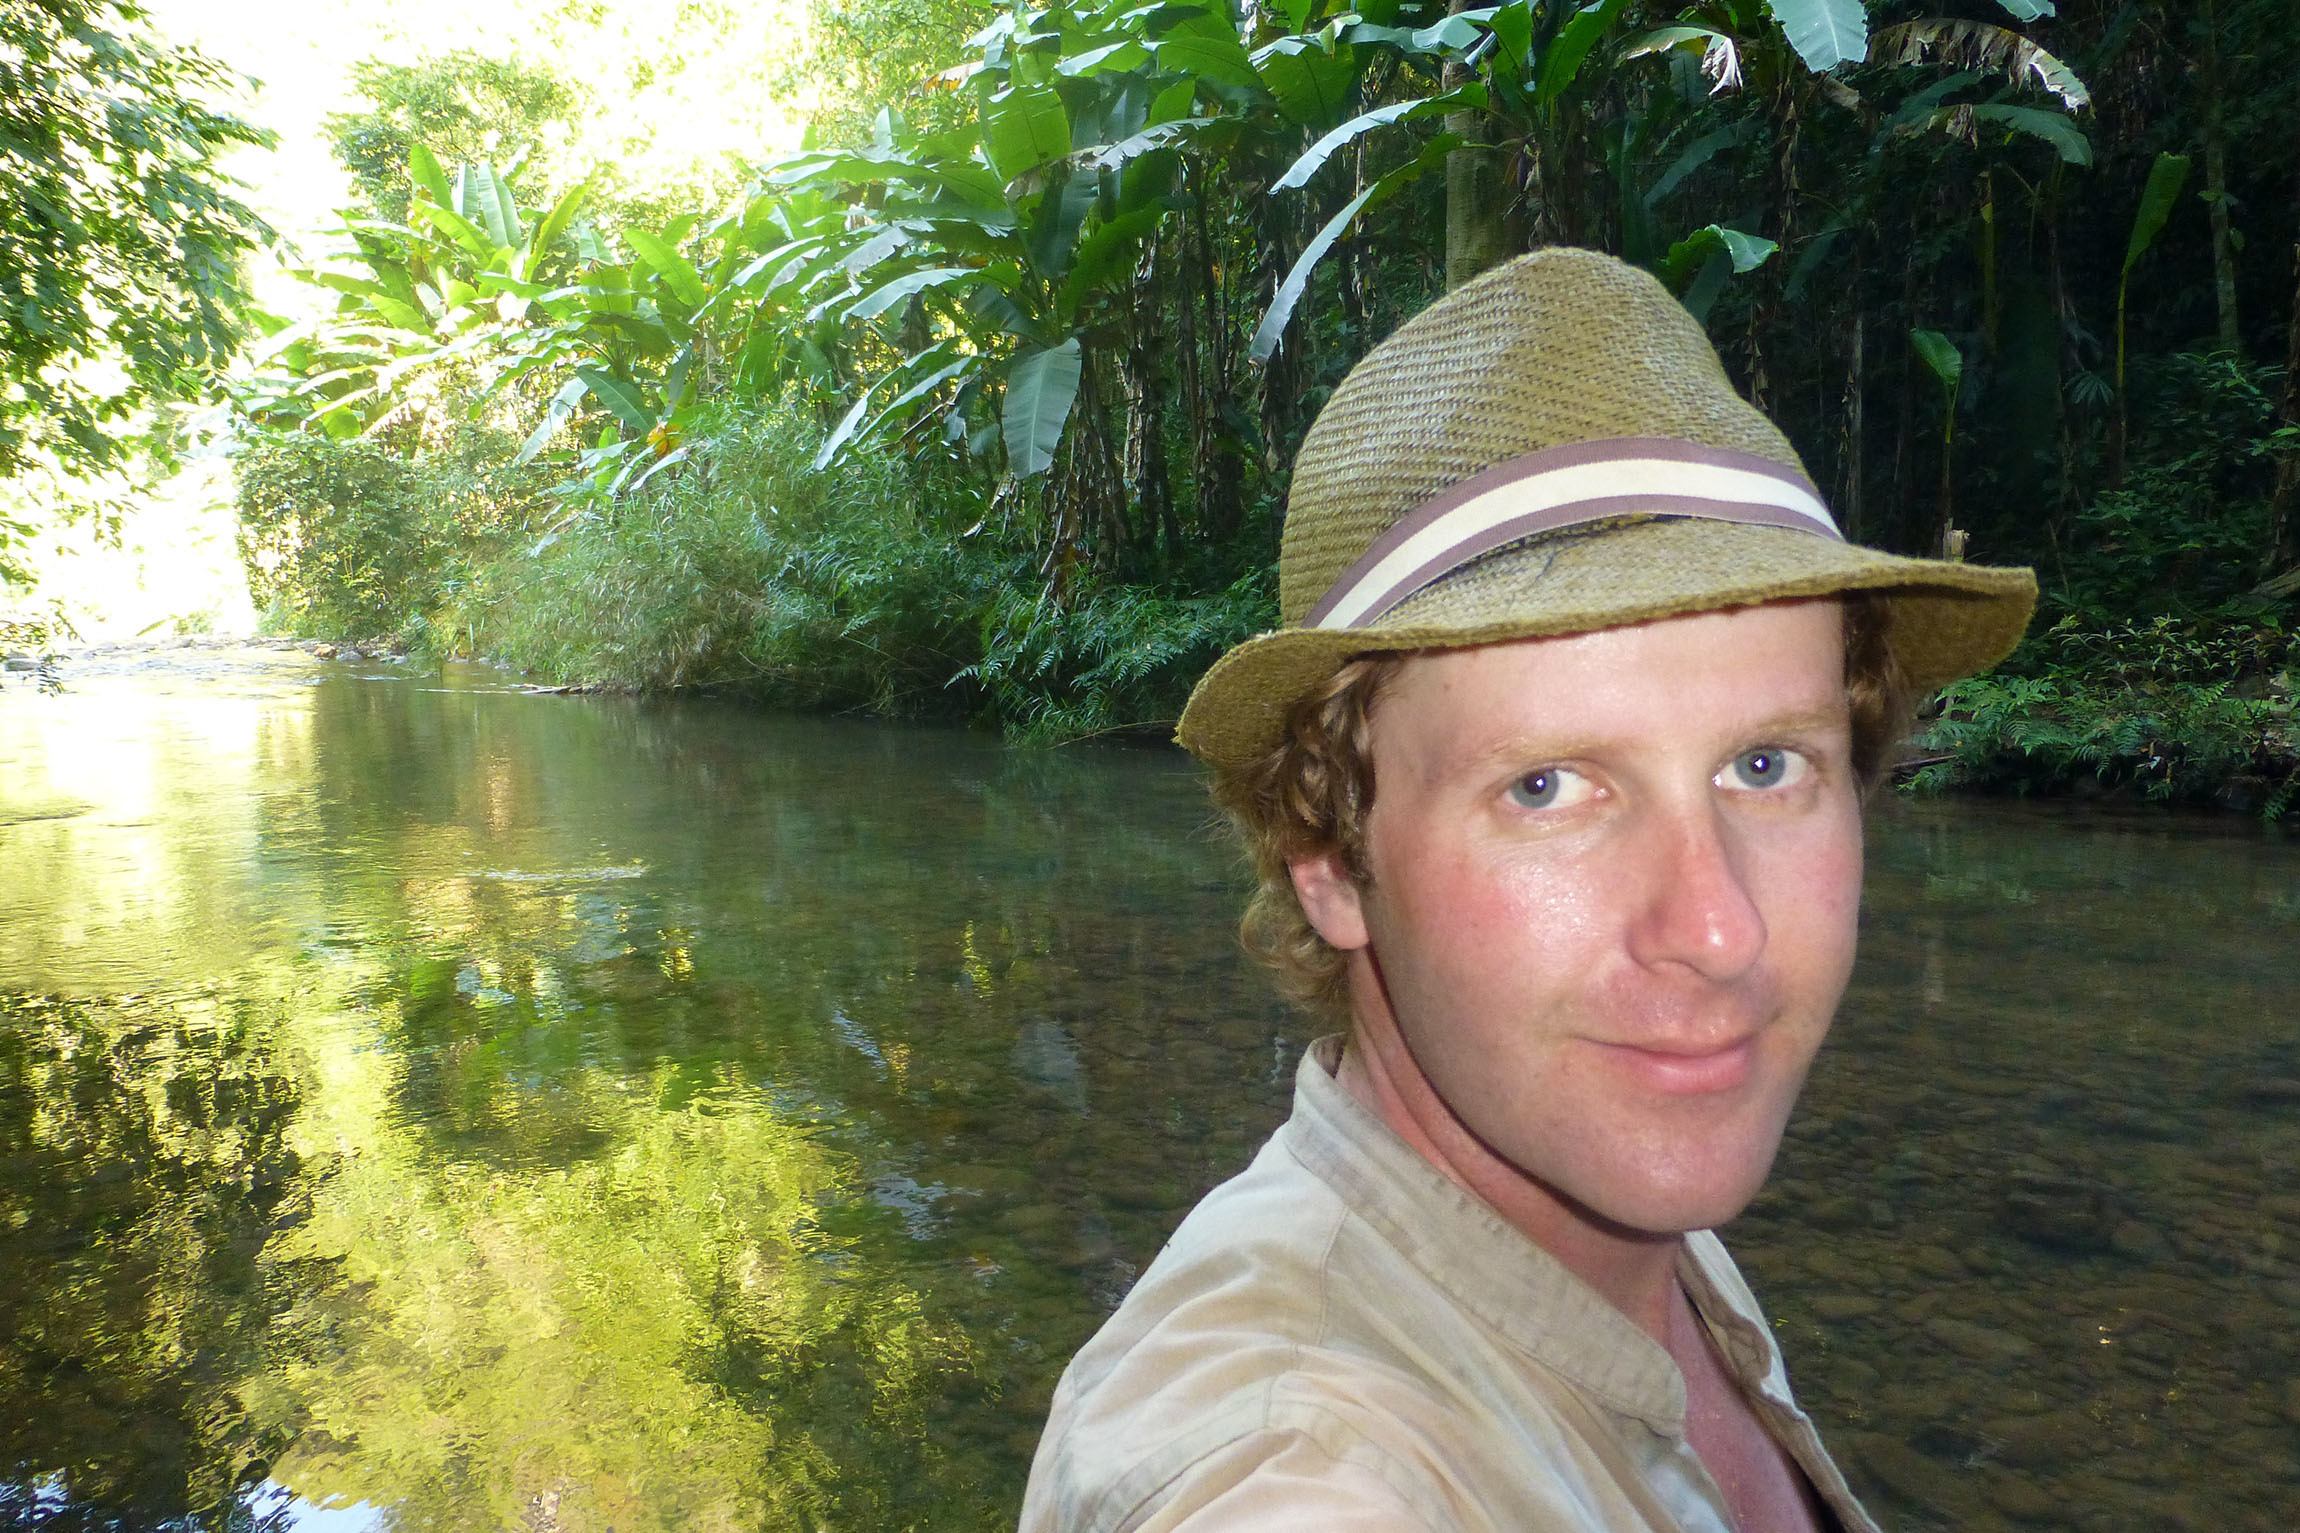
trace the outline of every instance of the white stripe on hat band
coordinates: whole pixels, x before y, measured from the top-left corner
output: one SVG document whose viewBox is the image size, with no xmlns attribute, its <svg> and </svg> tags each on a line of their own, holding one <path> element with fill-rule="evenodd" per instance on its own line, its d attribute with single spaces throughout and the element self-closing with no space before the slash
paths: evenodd
<svg viewBox="0 0 2300 1533">
<path fill-rule="evenodd" d="M 1643 512 L 1790 527 L 1842 540 L 1827 507 L 1803 476 L 1770 460 L 1672 441 L 1634 439 L 1534 454 L 1477 477 L 1488 483 L 1450 506 L 1447 494 L 1404 518 L 1340 579 L 1304 620 L 1307 627 L 1342 630 L 1366 625 L 1442 575 L 1519 538 L 1615 516 Z"/>
</svg>

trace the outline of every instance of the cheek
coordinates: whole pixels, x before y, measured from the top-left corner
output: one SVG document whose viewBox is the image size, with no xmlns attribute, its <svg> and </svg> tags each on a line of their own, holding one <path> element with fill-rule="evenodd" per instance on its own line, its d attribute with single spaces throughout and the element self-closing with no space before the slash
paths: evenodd
<svg viewBox="0 0 2300 1533">
<path fill-rule="evenodd" d="M 1817 826 L 1815 834 L 1783 843 L 1770 853 L 1766 885 L 1771 895 L 1765 912 L 1770 942 L 1812 966 L 1849 972 L 1857 933 L 1863 877 L 1863 847 L 1857 806 L 1847 808 L 1841 820 Z"/>
<path fill-rule="evenodd" d="M 1589 944 L 1603 925 L 1608 881 L 1568 859 L 1500 855 L 1464 846 L 1425 849 L 1386 880 L 1391 928 L 1419 952 L 1443 961 L 1443 972 L 1461 976 L 1488 975 L 1496 982 L 1523 987 L 1528 973 L 1556 972 L 1562 959 Z"/>
</svg>

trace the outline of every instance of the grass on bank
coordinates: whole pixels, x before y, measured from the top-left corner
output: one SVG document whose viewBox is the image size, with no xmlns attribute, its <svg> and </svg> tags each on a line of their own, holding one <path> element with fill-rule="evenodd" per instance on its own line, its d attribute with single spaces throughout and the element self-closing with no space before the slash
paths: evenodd
<svg viewBox="0 0 2300 1533">
<path fill-rule="evenodd" d="M 958 474 L 862 450 L 824 474 L 810 467 L 821 433 L 811 421 L 770 410 L 731 416 L 696 444 L 686 469 L 615 505 L 566 510 L 536 476 L 508 468 L 512 444 L 473 426 L 440 443 L 332 443 L 305 436 L 255 440 L 241 463 L 243 546 L 275 627 L 325 638 L 391 633 L 430 653 L 491 657 L 551 681 L 638 692 L 716 690 L 790 708 L 969 718 L 1033 741 L 1061 741 L 1118 733 L 1163 736 L 1202 670 L 1234 642 L 1275 623 L 1274 578 L 1265 557 L 1225 582 L 1220 558 L 1169 584 L 1089 584 L 1050 600 L 1021 507 L 992 511 Z M 1948 689 L 1920 744 L 1939 757 L 1915 777 L 1917 791 L 2120 792 L 2283 815 L 2300 812 L 2300 740 L 2282 606 L 2246 594 L 2217 545 L 2253 533 L 2190 463 L 2136 473 L 2128 489 L 2095 498 L 2068 532 L 2079 555 L 2046 572 L 2047 607 L 2030 639 L 2003 669 Z M 2117 615 L 2154 599 L 2182 610 L 2136 619 Z M 2151 591 L 2142 572 L 2188 570 Z"/>
<path fill-rule="evenodd" d="M 1144 584 L 1083 585 L 1050 600 L 1016 509 L 993 513 L 957 474 L 858 449 L 827 473 L 812 469 L 820 428 L 780 411 L 732 415 L 696 445 L 686 468 L 615 505 L 555 510 L 530 476 L 485 477 L 480 461 L 509 462 L 503 445 L 466 430 L 443 448 L 332 444 L 306 436 L 254 443 L 243 468 L 243 500 L 256 506 L 251 556 L 269 549 L 264 589 L 279 626 L 327 637 L 388 631 L 431 653 L 485 656 L 560 682 L 639 692 L 712 689 L 792 708 L 981 719 L 1025 739 L 1052 740 L 1168 730 L 1197 675 L 1229 646 L 1275 622 L 1274 581 L 1265 569 L 1208 593 Z"/>
</svg>

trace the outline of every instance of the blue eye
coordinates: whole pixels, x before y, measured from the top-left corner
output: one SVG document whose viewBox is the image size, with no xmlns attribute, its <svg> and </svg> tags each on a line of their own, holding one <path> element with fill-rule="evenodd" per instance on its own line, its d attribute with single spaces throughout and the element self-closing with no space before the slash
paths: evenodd
<svg viewBox="0 0 2300 1533">
<path fill-rule="evenodd" d="M 1560 774 L 1555 769 L 1544 769 L 1524 775 L 1511 787 L 1510 796 L 1521 807 L 1536 809 L 1552 807 L 1558 800 L 1561 790 Z"/>
<path fill-rule="evenodd" d="M 1753 789 L 1766 789 L 1778 787 L 1801 776 L 1805 762 L 1797 753 L 1779 748 L 1759 748 L 1745 752 L 1733 759 L 1730 769 L 1734 781 L 1740 786 Z"/>
<path fill-rule="evenodd" d="M 1597 793 L 1596 785 L 1581 773 L 1563 766 L 1548 766 L 1527 772 L 1510 785 L 1507 796 L 1516 808 L 1535 811 L 1572 808 L 1591 799 Z"/>
</svg>

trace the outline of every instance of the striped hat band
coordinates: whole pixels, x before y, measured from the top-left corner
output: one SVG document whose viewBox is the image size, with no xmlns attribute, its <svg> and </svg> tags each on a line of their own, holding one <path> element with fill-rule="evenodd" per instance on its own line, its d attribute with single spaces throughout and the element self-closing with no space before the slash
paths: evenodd
<svg viewBox="0 0 2300 1533">
<path fill-rule="evenodd" d="M 1431 582 L 1496 550 L 1535 535 L 1624 515 L 1691 517 L 1795 529 L 1842 542 L 1842 535 L 1812 483 L 1796 469 L 1761 456 L 1669 438 L 1635 437 L 1582 442 L 1521 455 L 1464 480 L 1409 512 L 1379 537 L 1308 612 L 1303 626 L 1334 631 L 1366 627 Z"/>
</svg>

